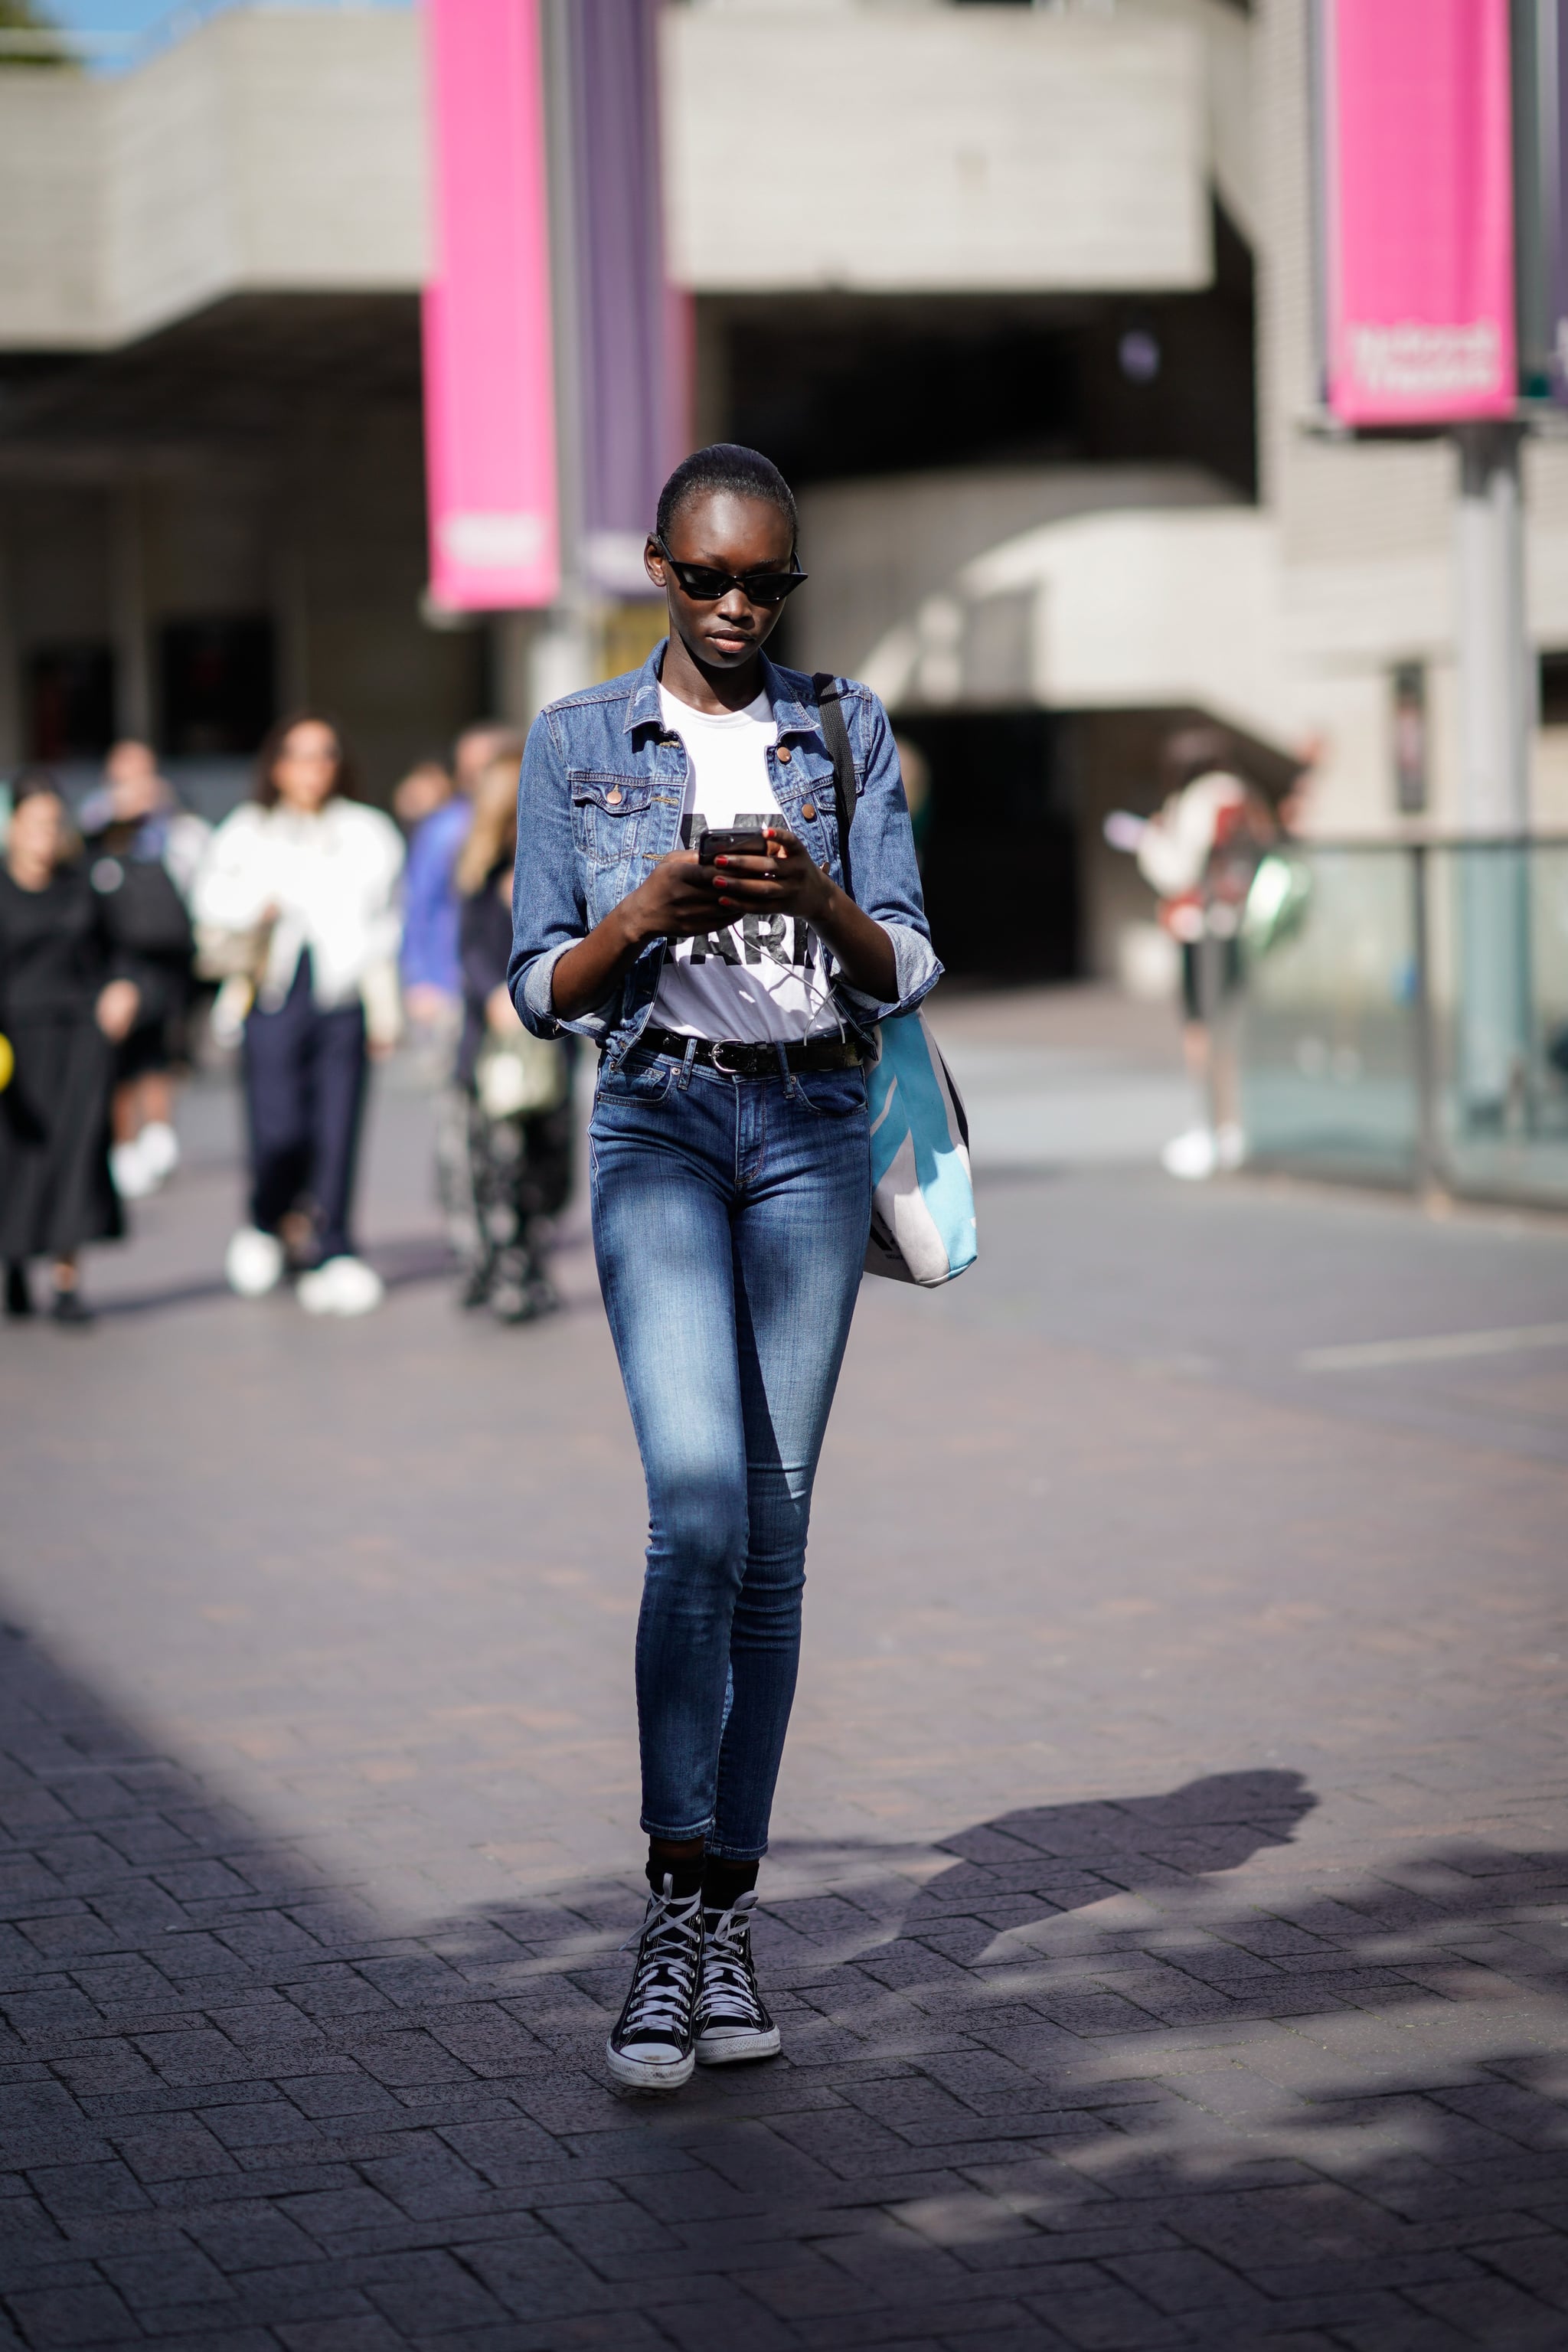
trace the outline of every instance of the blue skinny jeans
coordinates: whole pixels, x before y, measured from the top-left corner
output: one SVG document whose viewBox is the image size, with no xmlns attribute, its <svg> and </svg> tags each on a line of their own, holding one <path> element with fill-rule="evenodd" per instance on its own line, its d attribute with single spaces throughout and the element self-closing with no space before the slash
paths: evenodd
<svg viewBox="0 0 1568 2352">
<path fill-rule="evenodd" d="M 589 1132 L 594 1231 L 599 1276 L 645 1471 L 650 1528 L 635 1656 L 645 1832 L 676 1843 L 705 1838 L 708 1852 L 740 1861 L 762 1855 L 795 1684 L 811 1489 L 857 1295 L 869 1224 L 870 1188 L 865 1079 L 860 1070 L 740 1079 L 669 1056 L 634 1053 L 616 1074 L 602 1069 Z"/>
</svg>

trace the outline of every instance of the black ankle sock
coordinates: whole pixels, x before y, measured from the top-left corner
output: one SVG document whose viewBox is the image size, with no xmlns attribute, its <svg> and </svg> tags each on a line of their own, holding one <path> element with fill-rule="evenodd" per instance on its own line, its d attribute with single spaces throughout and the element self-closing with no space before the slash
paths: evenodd
<svg viewBox="0 0 1568 2352">
<path fill-rule="evenodd" d="M 671 1893 L 676 1900 L 687 1899 L 701 1891 L 704 1882 L 704 1861 L 701 1854 L 680 1860 L 656 1854 L 650 1841 L 648 1858 L 646 1867 L 648 1885 L 655 1894 L 663 1893 L 665 1877 L 671 1879 Z"/>
<path fill-rule="evenodd" d="M 742 1894 L 754 1890 L 760 1867 L 757 1860 L 739 1861 L 709 1854 L 704 1858 L 701 1875 L 701 1887 L 704 1907 L 712 1910 L 729 1910 Z"/>
</svg>

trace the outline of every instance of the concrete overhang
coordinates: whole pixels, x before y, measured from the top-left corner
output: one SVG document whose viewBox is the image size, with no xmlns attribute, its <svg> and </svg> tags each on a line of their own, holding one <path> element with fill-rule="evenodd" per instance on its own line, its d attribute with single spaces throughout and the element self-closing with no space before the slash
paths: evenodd
<svg viewBox="0 0 1568 2352">
<path fill-rule="evenodd" d="M 1244 131 L 1250 30 L 1215 0 L 1130 0 L 1106 18 L 1012 9 L 836 7 L 826 14 L 764 3 L 741 9 L 671 6 L 665 20 L 666 195 L 672 276 L 698 292 L 844 288 L 876 293 L 1193 289 L 1212 277 L 1210 185 L 1246 230 L 1251 224 Z M 229 10 L 119 80 L 65 71 L 0 72 L 0 350 L 69 352 L 124 345 L 236 295 L 416 292 L 430 266 L 423 55 L 416 11 L 265 7 Z"/>
<path fill-rule="evenodd" d="M 780 0 L 771 6 L 670 8 L 664 20 L 668 225 L 673 275 L 699 290 L 1173 290 L 1206 285 L 1212 273 L 1205 44 L 1194 13 L 1136 8 L 1105 18 L 1007 8 L 803 11 Z"/>
<path fill-rule="evenodd" d="M 0 348 L 97 350 L 132 341 L 235 294 L 416 291 L 427 274 L 423 70 L 415 13 L 267 10 L 226 13 L 120 81 L 62 71 L 0 72 Z"/>
</svg>

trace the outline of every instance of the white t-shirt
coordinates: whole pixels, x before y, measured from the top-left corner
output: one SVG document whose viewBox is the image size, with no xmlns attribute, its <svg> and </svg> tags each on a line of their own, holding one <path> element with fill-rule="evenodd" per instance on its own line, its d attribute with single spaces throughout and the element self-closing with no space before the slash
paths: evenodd
<svg viewBox="0 0 1568 2352">
<path fill-rule="evenodd" d="M 750 1041 L 798 1039 L 821 1029 L 837 1034 L 841 1024 L 830 1003 L 824 949 L 809 925 L 788 915 L 757 911 L 736 919 L 726 928 L 668 944 L 651 1019 L 670 1030 L 704 1038 Z M 697 711 L 660 688 L 664 727 L 679 735 L 687 751 L 689 773 L 683 809 L 682 840 L 693 846 L 703 828 L 733 826 L 742 817 L 773 813 L 780 806 L 771 782 L 766 755 L 778 733 L 765 692 L 740 711 L 713 715 Z"/>
</svg>

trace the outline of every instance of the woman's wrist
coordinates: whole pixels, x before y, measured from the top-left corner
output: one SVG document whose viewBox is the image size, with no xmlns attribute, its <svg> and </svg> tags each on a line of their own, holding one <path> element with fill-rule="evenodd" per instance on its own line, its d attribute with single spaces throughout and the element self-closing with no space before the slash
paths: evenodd
<svg viewBox="0 0 1568 2352">
<path fill-rule="evenodd" d="M 648 916 L 637 905 L 643 890 L 640 885 L 616 906 L 609 919 L 620 950 L 635 958 L 656 938 L 663 935 L 658 929 L 650 926 Z"/>
</svg>

